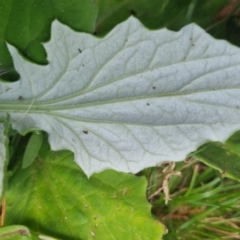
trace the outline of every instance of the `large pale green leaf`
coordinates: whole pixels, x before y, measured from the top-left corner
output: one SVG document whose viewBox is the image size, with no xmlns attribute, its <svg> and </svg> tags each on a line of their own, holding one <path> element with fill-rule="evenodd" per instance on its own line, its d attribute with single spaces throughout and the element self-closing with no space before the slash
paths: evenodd
<svg viewBox="0 0 240 240">
<path fill-rule="evenodd" d="M 95 174 L 89 179 L 73 161 L 73 155 L 69 151 L 55 152 L 51 152 L 46 141 L 39 153 L 39 156 L 31 166 L 23 170 L 20 165 L 11 178 L 9 184 L 9 188 L 6 197 L 7 204 L 6 219 L 6 225 L 17 224 L 24 224 L 37 232 L 41 235 L 47 235 L 62 239 L 72 240 L 83 239 L 87 240 L 92 239 L 106 240 L 113 239 L 129 239 L 156 240 L 160 239 L 164 231 L 164 226 L 151 216 L 151 207 L 146 198 L 146 192 L 147 182 L 145 178 L 139 177 L 124 173 L 120 173 L 109 170 L 101 173 Z"/>
<path fill-rule="evenodd" d="M 39 66 L 28 62 L 21 57 L 13 47 L 9 46 L 15 65 L 21 76 L 20 81 L 13 83 L 0 83 L 0 118 L 6 111 L 10 114 L 13 127 L 23 134 L 31 129 L 41 129 L 49 133 L 49 140 L 53 150 L 68 149 L 74 152 L 76 161 L 83 169 L 87 175 L 109 168 L 121 171 L 135 173 L 146 167 L 153 166 L 160 162 L 168 160 L 176 161 L 183 160 L 185 156 L 207 140 L 223 141 L 231 134 L 240 128 L 240 95 L 239 91 L 240 79 L 240 50 L 224 41 L 216 41 L 197 26 L 193 24 L 184 28 L 179 32 L 172 32 L 165 29 L 158 31 L 148 31 L 134 17 L 118 26 L 104 39 L 99 39 L 85 33 L 77 33 L 56 21 L 52 28 L 52 40 L 45 45 L 48 53 L 49 66 Z"/>
</svg>

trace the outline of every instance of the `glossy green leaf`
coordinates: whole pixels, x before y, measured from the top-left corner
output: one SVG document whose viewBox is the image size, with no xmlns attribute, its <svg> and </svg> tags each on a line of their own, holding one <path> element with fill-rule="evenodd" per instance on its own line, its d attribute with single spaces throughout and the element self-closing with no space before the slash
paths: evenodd
<svg viewBox="0 0 240 240">
<path fill-rule="evenodd" d="M 40 149 L 42 145 L 43 141 L 43 133 L 40 131 L 37 131 L 33 132 L 28 142 L 23 158 L 22 164 L 22 168 L 26 168 L 30 166 L 37 156 Z"/>
<path fill-rule="evenodd" d="M 10 43 L 18 48 L 24 56 L 38 63 L 45 64 L 47 63 L 46 56 L 46 52 L 41 42 L 49 40 L 50 36 L 50 30 L 51 22 L 55 19 L 57 19 L 63 23 L 68 25 L 74 29 L 81 31 L 91 32 L 94 30 L 97 11 L 94 1 L 84 0 L 51 0 L 53 1 L 45 0 L 27 0 L 23 1 L 15 0 L 0 0 L 0 69 L 12 67 L 12 60 L 7 48 L 6 42 Z"/>
<path fill-rule="evenodd" d="M 99 39 L 88 34 L 77 33 L 56 21 L 53 24 L 51 41 L 45 45 L 49 55 L 49 65 L 41 66 L 30 63 L 21 57 L 13 46 L 9 46 L 16 67 L 21 75 L 20 81 L 12 83 L 0 83 L 0 119 L 9 113 L 13 128 L 23 134 L 29 131 L 42 129 L 49 134 L 49 141 L 53 150 L 69 149 L 74 153 L 75 160 L 88 176 L 94 173 L 110 168 L 120 171 L 136 173 L 143 169 L 167 160 L 176 161 L 181 161 L 191 152 L 208 140 L 217 141 L 225 141 L 231 134 L 240 129 L 240 94 L 239 90 L 240 82 L 240 49 L 224 41 L 217 41 L 207 34 L 204 30 L 193 24 L 187 26 L 177 33 L 165 29 L 158 31 L 150 31 L 143 27 L 139 21 L 132 17 L 129 20 L 119 25 L 105 38 Z"/>
<path fill-rule="evenodd" d="M 147 183 L 145 179 L 133 175 L 115 172 L 110 170 L 94 175 L 89 179 L 86 176 L 73 161 L 73 156 L 69 151 L 52 152 L 46 143 L 40 151 L 38 159 L 29 167 L 23 170 L 20 167 L 15 173 L 10 180 L 8 193 L 6 197 L 7 201 L 6 224 L 21 224 L 26 225 L 40 234 L 44 234 L 62 239 L 87 239 L 85 240 L 94 239 L 104 240 L 113 239 L 139 239 L 160 240 L 164 231 L 163 226 L 151 216 L 151 207 L 146 198 L 146 192 Z"/>
<path fill-rule="evenodd" d="M 211 167 L 212 167 L 220 171 L 223 177 L 226 176 L 234 179 L 240 181 L 240 133 L 239 131 L 234 134 L 224 143 L 217 142 L 213 142 L 207 143 L 198 148 L 197 151 L 194 152 L 190 155 L 198 159 Z"/>
</svg>

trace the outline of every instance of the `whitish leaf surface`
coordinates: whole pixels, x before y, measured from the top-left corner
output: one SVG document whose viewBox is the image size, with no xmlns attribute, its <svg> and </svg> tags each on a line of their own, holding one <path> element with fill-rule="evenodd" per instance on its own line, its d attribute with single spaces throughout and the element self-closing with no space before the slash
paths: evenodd
<svg viewBox="0 0 240 240">
<path fill-rule="evenodd" d="M 107 170 L 101 173 L 95 174 L 89 179 L 77 165 L 73 160 L 73 155 L 68 151 L 55 152 L 51 151 L 45 141 L 37 159 L 28 168 L 24 169 L 18 168 L 14 173 L 9 182 L 9 187 L 6 196 L 7 205 L 6 216 L 6 225 L 17 224 L 24 224 L 40 234 L 52 236 L 59 239 L 78 240 L 87 240 L 94 239 L 98 240 L 127 239 L 156 240 L 160 240 L 164 232 L 164 227 L 151 214 L 151 206 L 146 198 L 146 192 L 147 182 L 144 177 L 137 177 L 131 174 L 115 172 L 111 170 Z"/>
<path fill-rule="evenodd" d="M 10 114 L 14 128 L 23 133 L 31 129 L 41 129 L 49 133 L 49 139 L 52 149 L 69 149 L 74 152 L 76 161 L 88 175 L 109 168 L 127 172 L 137 172 L 146 167 L 168 160 L 176 161 L 183 160 L 188 153 L 207 140 L 222 141 L 235 131 L 240 128 L 240 52 L 238 48 L 231 45 L 224 41 L 216 41 L 197 26 L 193 24 L 187 26 L 178 32 L 172 32 L 165 29 L 157 31 L 150 31 L 144 28 L 137 19 L 131 18 L 119 25 L 103 39 L 82 33 L 77 33 L 57 21 L 53 23 L 51 41 L 45 45 L 48 54 L 49 66 L 38 66 L 24 60 L 13 47 L 9 46 L 17 70 L 22 78 L 16 83 L 0 83 L 0 110 Z"/>
</svg>

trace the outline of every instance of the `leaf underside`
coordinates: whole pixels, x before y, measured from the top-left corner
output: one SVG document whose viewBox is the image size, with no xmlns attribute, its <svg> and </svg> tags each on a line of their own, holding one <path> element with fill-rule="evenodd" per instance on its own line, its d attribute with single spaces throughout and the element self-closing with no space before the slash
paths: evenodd
<svg viewBox="0 0 240 240">
<path fill-rule="evenodd" d="M 156 31 L 150 31 L 144 28 L 136 18 L 131 17 L 125 22 L 119 25 L 102 40 L 88 34 L 75 32 L 56 21 L 52 25 L 52 40 L 44 45 L 48 54 L 49 65 L 41 66 L 30 63 L 21 57 L 15 48 L 8 46 L 14 60 L 14 64 L 22 78 L 16 83 L 0 83 L 0 118 L 4 117 L 6 112 L 10 114 L 13 127 L 23 134 L 34 129 L 41 129 L 49 133 L 49 141 L 53 150 L 68 149 L 74 153 L 76 161 L 88 176 L 108 168 L 135 173 L 146 167 L 153 166 L 163 161 L 177 161 L 184 160 L 185 156 L 207 140 L 224 141 L 227 137 L 240 128 L 240 93 L 239 89 L 240 81 L 240 52 L 238 48 L 231 45 L 224 41 L 215 40 L 196 25 L 192 24 L 185 27 L 180 32 L 174 32 L 164 29 Z"/>
</svg>

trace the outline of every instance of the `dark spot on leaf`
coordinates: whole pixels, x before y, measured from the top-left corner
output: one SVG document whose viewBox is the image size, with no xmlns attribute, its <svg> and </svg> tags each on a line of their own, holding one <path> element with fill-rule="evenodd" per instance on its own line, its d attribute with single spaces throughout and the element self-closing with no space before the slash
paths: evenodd
<svg viewBox="0 0 240 240">
<path fill-rule="evenodd" d="M 97 35 L 97 32 L 95 31 L 92 33 L 95 35 Z"/>
<path fill-rule="evenodd" d="M 130 11 L 131 15 L 136 16 L 137 16 L 137 14 L 132 8 Z"/>
<path fill-rule="evenodd" d="M 19 231 L 21 235 L 29 235 L 29 232 L 27 230 L 21 229 Z"/>
<path fill-rule="evenodd" d="M 18 100 L 23 100 L 24 99 L 21 95 L 20 97 L 19 95 Z"/>
<path fill-rule="evenodd" d="M 81 49 L 79 47 L 78 49 L 79 53 L 82 53 Z"/>
<path fill-rule="evenodd" d="M 193 48 L 195 45 L 196 44 L 192 44 Z"/>
<path fill-rule="evenodd" d="M 151 88 L 155 90 L 157 88 L 154 86 Z"/>
<path fill-rule="evenodd" d="M 191 41 L 192 41 L 192 38 L 188 39 Z"/>
<path fill-rule="evenodd" d="M 81 65 L 84 67 L 84 64 Z"/>
<path fill-rule="evenodd" d="M 12 89 L 13 88 L 7 88 L 5 91 L 7 92 L 8 91 Z"/>
<path fill-rule="evenodd" d="M 86 130 L 82 131 L 84 134 L 88 134 L 88 132 L 89 131 Z"/>
<path fill-rule="evenodd" d="M 128 191 L 129 190 L 125 189 L 123 191 L 123 195 L 127 195 Z"/>
<path fill-rule="evenodd" d="M 148 104 L 147 102 L 147 106 L 150 106 L 149 102 Z"/>
</svg>

